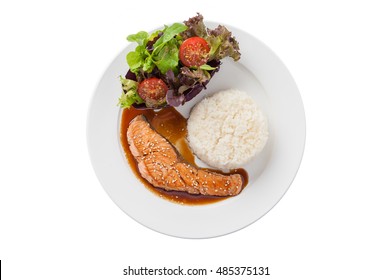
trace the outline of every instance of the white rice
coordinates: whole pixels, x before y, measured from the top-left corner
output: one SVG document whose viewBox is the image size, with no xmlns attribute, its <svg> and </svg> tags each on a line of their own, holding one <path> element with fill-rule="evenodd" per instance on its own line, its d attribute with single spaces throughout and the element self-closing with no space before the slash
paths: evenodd
<svg viewBox="0 0 391 280">
<path fill-rule="evenodd" d="M 218 92 L 209 97 L 205 98 L 194 107 L 191 112 L 187 123 L 189 145 L 198 158 L 210 166 L 224 170 L 238 168 L 242 167 L 264 148 L 268 139 L 268 125 L 265 117 L 255 102 L 247 93 L 233 89 Z"/>
</svg>

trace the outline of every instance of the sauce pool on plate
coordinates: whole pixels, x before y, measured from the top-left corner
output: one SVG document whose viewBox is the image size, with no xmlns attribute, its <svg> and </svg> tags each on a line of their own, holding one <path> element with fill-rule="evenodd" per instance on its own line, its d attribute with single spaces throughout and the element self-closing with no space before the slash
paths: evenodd
<svg viewBox="0 0 391 280">
<path fill-rule="evenodd" d="M 128 127 L 131 120 L 138 115 L 144 115 L 154 129 L 174 145 L 183 158 L 189 163 L 196 167 L 195 158 L 187 143 L 186 137 L 187 135 L 187 120 L 177 111 L 172 107 L 167 107 L 156 111 L 152 109 L 137 109 L 133 107 L 129 109 L 123 109 L 122 111 L 120 131 L 120 140 L 129 165 L 136 176 L 147 188 L 157 195 L 170 201 L 182 204 L 195 205 L 213 203 L 227 198 L 229 197 L 219 197 L 203 195 L 194 195 L 178 191 L 167 191 L 163 189 L 154 187 L 145 179 L 141 176 L 137 166 L 137 162 L 130 151 L 126 136 Z M 248 182 L 248 177 L 247 172 L 243 169 L 235 169 L 228 173 L 224 173 L 218 170 L 208 169 L 208 170 L 223 174 L 241 174 L 244 180 L 244 187 Z"/>
</svg>

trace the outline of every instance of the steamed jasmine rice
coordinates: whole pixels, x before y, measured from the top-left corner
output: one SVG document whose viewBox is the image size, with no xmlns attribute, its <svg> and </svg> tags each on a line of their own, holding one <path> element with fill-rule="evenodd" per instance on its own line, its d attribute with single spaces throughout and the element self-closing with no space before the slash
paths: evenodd
<svg viewBox="0 0 391 280">
<path fill-rule="evenodd" d="M 268 139 L 268 125 L 265 117 L 253 99 L 245 92 L 234 89 L 230 89 L 215 93 L 211 96 L 205 98 L 192 109 L 187 125 L 189 146 L 197 156 L 201 160 L 210 166 L 224 170 L 237 168 L 241 167 L 248 162 L 264 148 Z"/>
</svg>

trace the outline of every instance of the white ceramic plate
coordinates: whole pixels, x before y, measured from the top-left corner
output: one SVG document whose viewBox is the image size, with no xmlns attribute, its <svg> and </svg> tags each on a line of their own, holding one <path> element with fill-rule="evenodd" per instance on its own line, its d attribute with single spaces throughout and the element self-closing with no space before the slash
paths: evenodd
<svg viewBox="0 0 391 280">
<path fill-rule="evenodd" d="M 220 236 L 243 228 L 265 215 L 283 196 L 295 177 L 303 155 L 305 140 L 305 118 L 303 106 L 297 86 L 285 66 L 271 50 L 255 37 L 235 27 L 226 25 L 239 42 L 242 56 L 239 62 L 234 62 L 229 58 L 224 59 L 220 71 L 211 79 L 207 90 L 177 110 L 187 117 L 192 106 L 206 95 L 223 89 L 234 88 L 246 91 L 254 98 L 268 118 L 270 136 L 268 144 L 261 154 L 244 167 L 249 172 L 249 183 L 240 195 L 213 204 L 189 206 L 177 204 L 161 198 L 146 188 L 136 177 L 126 161 L 119 139 L 119 126 L 121 110 L 116 106 L 121 90 L 119 75 L 124 75 L 127 71 L 126 54 L 136 46 L 132 43 L 116 57 L 106 70 L 97 87 L 90 104 L 87 127 L 87 137 L 90 156 L 97 177 L 112 200 L 128 215 L 145 226 L 156 231 L 173 236 L 187 238 L 204 238 Z M 207 27 L 216 27 L 216 23 L 206 22 Z"/>
</svg>

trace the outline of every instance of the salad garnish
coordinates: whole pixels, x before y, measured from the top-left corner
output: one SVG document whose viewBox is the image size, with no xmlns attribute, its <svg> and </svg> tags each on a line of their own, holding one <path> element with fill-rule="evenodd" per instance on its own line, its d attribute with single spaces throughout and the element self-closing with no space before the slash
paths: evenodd
<svg viewBox="0 0 391 280">
<path fill-rule="evenodd" d="M 190 100 L 200 93 L 206 86 L 215 73 L 219 71 L 222 59 L 229 56 L 235 61 L 240 60 L 239 44 L 228 29 L 221 25 L 212 30 L 205 26 L 202 15 L 198 13 L 197 16 L 191 18 L 183 23 L 174 23 L 150 34 L 143 31 L 128 36 L 127 41 L 137 43 L 136 48 L 127 54 L 126 58 L 129 69 L 125 77 L 119 76 L 123 91 L 119 100 L 118 105 L 123 108 L 128 108 L 132 106 L 139 108 L 161 108 L 167 106 L 179 106 Z"/>
</svg>

